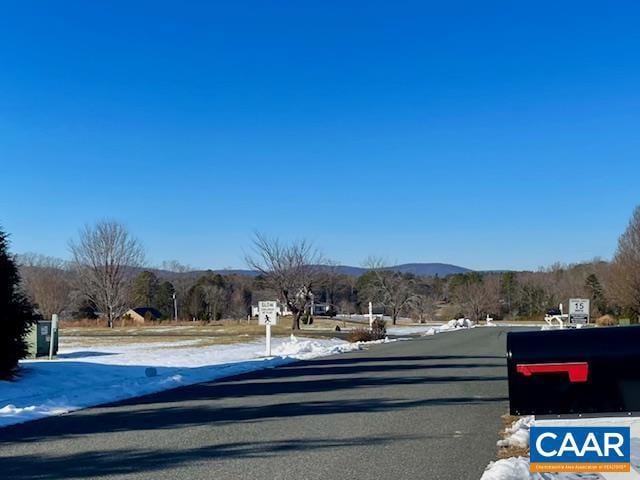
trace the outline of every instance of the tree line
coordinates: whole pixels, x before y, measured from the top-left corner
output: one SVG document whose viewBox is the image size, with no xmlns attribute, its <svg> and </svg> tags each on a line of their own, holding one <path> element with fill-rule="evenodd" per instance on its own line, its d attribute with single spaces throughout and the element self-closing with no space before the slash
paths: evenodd
<svg viewBox="0 0 640 480">
<path fill-rule="evenodd" d="M 191 268 L 176 261 L 164 262 L 155 269 L 145 268 L 145 252 L 136 238 L 120 223 L 106 220 L 84 228 L 70 244 L 71 260 L 67 262 L 36 254 L 20 255 L 18 259 L 25 293 L 45 319 L 55 313 L 67 319 L 104 318 L 110 327 L 131 307 L 152 307 L 161 312 L 163 319 L 191 320 L 210 321 L 231 318 L 242 319 L 251 313 L 251 306 L 261 300 L 278 299 L 292 314 L 292 328 L 296 329 L 309 318 L 311 302 L 329 304 L 329 314 L 364 314 L 370 301 L 377 312 L 389 315 L 393 324 L 402 316 L 421 321 L 466 317 L 477 321 L 488 315 L 498 318 L 535 318 L 563 302 L 565 309 L 569 298 L 578 296 L 592 299 L 593 316 L 609 315 L 637 320 L 640 310 L 640 207 L 634 213 L 611 262 L 598 260 L 574 265 L 557 264 L 537 271 L 475 272 L 452 275 L 445 278 L 417 276 L 390 270 L 380 258 L 370 258 L 365 261 L 366 273 L 358 277 L 341 274 L 336 263 L 323 257 L 313 245 L 305 240 L 287 243 L 261 234 L 254 235 L 252 253 L 246 257 L 246 263 L 257 275 L 222 274 L 211 271 L 194 273 Z"/>
<path fill-rule="evenodd" d="M 506 318 L 529 318 L 542 315 L 546 310 L 577 296 L 591 298 L 593 314 L 628 318 L 636 324 L 640 315 L 640 206 L 633 213 L 611 261 L 596 260 L 576 265 L 556 265 L 533 272 L 474 272 L 441 278 L 415 276 L 390 270 L 377 258 L 367 260 L 368 271 L 357 278 L 341 274 L 334 263 L 324 259 L 312 245 L 305 241 L 286 243 L 258 234 L 254 237 L 252 254 L 247 257 L 247 264 L 256 271 L 257 276 L 223 275 L 210 271 L 195 276 L 188 267 L 173 261 L 164 263 L 159 270 L 144 269 L 145 255 L 141 245 L 121 223 L 106 220 L 84 228 L 77 239 L 70 243 L 71 260 L 67 262 L 37 254 L 16 256 L 10 253 L 8 235 L 0 229 L 0 378 L 11 376 L 17 366 L 18 360 L 26 355 L 25 334 L 36 320 L 57 314 L 67 318 L 103 318 L 111 326 L 129 307 L 143 304 L 160 310 L 165 318 L 171 318 L 172 307 L 178 306 L 178 318 L 211 321 L 223 318 L 241 318 L 250 312 L 251 305 L 260 300 L 276 298 L 292 312 L 292 329 L 299 329 L 301 322 L 309 321 L 311 302 L 325 302 L 331 306 L 332 313 L 365 313 L 369 303 L 375 304 L 377 310 L 390 316 L 393 322 L 403 315 L 419 320 L 446 319 L 464 316 L 478 321 L 485 315 Z"/>
</svg>

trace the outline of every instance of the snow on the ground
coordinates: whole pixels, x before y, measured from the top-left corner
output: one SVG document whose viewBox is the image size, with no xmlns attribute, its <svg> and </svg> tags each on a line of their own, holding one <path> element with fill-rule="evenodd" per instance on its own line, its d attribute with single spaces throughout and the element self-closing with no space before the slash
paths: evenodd
<svg viewBox="0 0 640 480">
<path fill-rule="evenodd" d="M 434 330 L 433 326 L 426 325 L 422 325 L 400 326 L 395 326 L 386 328 L 387 334 L 399 336 L 404 335 L 419 335 L 424 334 L 430 330 Z"/>
<path fill-rule="evenodd" d="M 513 457 L 490 463 L 480 480 L 619 480 L 626 480 L 637 479 L 640 472 L 640 419 L 636 417 L 609 417 L 566 419 L 553 419 L 535 420 L 535 416 L 527 416 L 519 419 L 506 429 L 504 439 L 497 442 L 498 447 L 520 447 L 525 448 L 529 446 L 529 430 L 531 426 L 605 426 L 609 425 L 620 426 L 629 426 L 631 430 L 631 462 L 632 472 L 627 474 L 623 473 L 529 473 L 529 457 Z"/>
<path fill-rule="evenodd" d="M 529 462 L 528 458 L 522 457 L 511 457 L 513 458 L 503 459 L 490 463 L 480 479 L 483 480 L 527 480 L 530 478 L 529 467 Z"/>
<path fill-rule="evenodd" d="M 601 480 L 604 478 L 598 474 L 583 474 L 563 473 L 559 474 L 545 473 L 530 473 L 529 468 L 529 458 L 525 457 L 510 457 L 512 458 L 503 459 L 490 463 L 480 480 Z"/>
<path fill-rule="evenodd" d="M 604 473 L 597 477 L 578 477 L 581 478 L 592 478 L 618 480 L 637 480 L 640 476 L 640 418 L 636 417 L 618 417 L 603 417 L 589 418 L 567 419 L 551 419 L 537 420 L 534 425 L 541 426 L 626 426 L 630 427 L 631 439 L 631 456 L 630 460 L 631 466 L 631 473 Z"/>
<path fill-rule="evenodd" d="M 539 322 L 538 323 L 532 322 L 528 322 L 520 321 L 510 322 L 500 321 L 498 322 L 494 322 L 494 325 L 498 327 L 542 327 L 543 324 Z"/>
<path fill-rule="evenodd" d="M 475 326 L 473 321 L 465 318 L 458 319 L 453 319 L 437 328 L 441 331 L 457 330 L 460 329 L 472 328 Z"/>
<path fill-rule="evenodd" d="M 516 447 L 527 448 L 529 445 L 529 431 L 534 422 L 535 418 L 534 416 L 526 416 L 519 419 L 505 430 L 506 437 L 497 442 L 498 447 Z"/>
<path fill-rule="evenodd" d="M 265 358 L 265 344 L 261 341 L 232 345 L 198 346 L 199 339 L 168 343 L 138 343 L 122 345 L 94 345 L 87 347 L 68 345 L 61 348 L 57 360 L 26 360 L 22 362 L 18 378 L 12 382 L 0 381 L 0 427 L 67 412 L 100 404 L 117 401 L 181 386 L 203 382 L 280 365 L 299 359 L 307 359 L 361 349 L 368 344 L 347 342 L 337 339 L 298 339 L 291 335 L 290 339 L 272 339 L 272 357 Z"/>
<path fill-rule="evenodd" d="M 340 320 L 344 320 L 356 322 L 369 323 L 369 314 L 337 314 L 334 319 Z M 379 318 L 387 322 L 391 322 L 393 317 L 386 315 L 374 314 L 374 318 Z M 411 318 L 399 316 L 397 319 L 403 322 L 411 322 Z"/>
<path fill-rule="evenodd" d="M 475 327 L 474 322 L 468 319 L 460 318 L 462 319 L 454 319 L 441 325 L 424 325 L 402 326 L 397 326 L 386 328 L 388 335 L 410 335 L 419 334 L 425 336 L 434 335 L 438 333 L 461 330 Z"/>
</svg>

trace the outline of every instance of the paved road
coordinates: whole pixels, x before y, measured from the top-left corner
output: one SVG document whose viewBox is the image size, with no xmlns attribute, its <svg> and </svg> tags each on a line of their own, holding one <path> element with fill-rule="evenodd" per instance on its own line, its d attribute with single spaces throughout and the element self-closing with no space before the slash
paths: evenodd
<svg viewBox="0 0 640 480">
<path fill-rule="evenodd" d="M 494 458 L 501 415 L 507 411 L 506 367 L 504 357 L 506 332 L 501 328 L 483 328 L 376 346 L 368 350 L 303 362 L 230 379 L 190 387 L 0 430 L 0 479 L 122 478 L 131 479 L 257 479 L 284 480 L 425 479 L 478 480 L 486 464 Z"/>
</svg>

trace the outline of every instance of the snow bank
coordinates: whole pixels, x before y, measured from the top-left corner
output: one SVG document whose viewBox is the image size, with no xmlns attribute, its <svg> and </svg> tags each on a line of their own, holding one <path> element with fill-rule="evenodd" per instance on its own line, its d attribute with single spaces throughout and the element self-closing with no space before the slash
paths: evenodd
<svg viewBox="0 0 640 480">
<path fill-rule="evenodd" d="M 490 463 L 480 480 L 604 480 L 604 477 L 598 474 L 550 473 L 529 473 L 529 458 L 525 457 L 512 457 Z"/>
<path fill-rule="evenodd" d="M 511 457 L 513 458 L 503 459 L 490 463 L 480 479 L 482 480 L 529 480 L 531 475 L 529 471 L 529 459 L 524 457 Z"/>
<path fill-rule="evenodd" d="M 400 336 L 403 335 L 424 335 L 429 331 L 434 330 L 434 325 L 413 325 L 411 326 L 400 326 L 390 327 L 386 328 L 387 334 Z"/>
<path fill-rule="evenodd" d="M 540 329 L 543 331 L 553 330 L 557 330 L 561 329 L 560 325 L 553 325 L 545 324 L 540 327 Z"/>
<path fill-rule="evenodd" d="M 591 477 L 583 476 L 570 478 L 587 478 L 591 479 L 594 478 L 611 480 L 633 478 L 640 478 L 640 418 L 636 417 L 595 417 L 591 418 L 565 419 L 551 419 L 537 420 L 535 425 L 542 426 L 618 426 L 629 426 L 631 433 L 631 456 L 630 460 L 632 471 L 630 475 L 623 475 L 619 473 L 604 473 L 596 477 Z M 568 477 L 560 477 L 564 479 Z"/>
<path fill-rule="evenodd" d="M 433 327 L 428 328 L 421 336 L 430 336 L 442 333 L 454 331 L 458 331 L 471 328 L 475 328 L 474 322 L 468 319 L 460 318 L 462 319 L 453 319 L 446 323 L 439 326 Z"/>
<path fill-rule="evenodd" d="M 351 351 L 363 349 L 367 345 L 386 343 L 391 341 L 387 339 L 369 342 L 361 342 L 349 343 L 340 341 L 331 345 L 326 344 L 327 340 L 299 340 L 292 334 L 290 340 L 281 344 L 272 350 L 273 356 L 286 357 L 292 357 L 298 359 L 307 359 L 334 354 L 345 353 Z"/>
<path fill-rule="evenodd" d="M 419 334 L 423 336 L 430 336 L 439 333 L 459 330 L 471 328 L 474 328 L 474 322 L 468 319 L 460 318 L 462 319 L 454 319 L 444 324 L 437 326 L 429 325 L 401 326 L 387 328 L 387 333 L 391 335 L 408 335 Z"/>
<path fill-rule="evenodd" d="M 605 480 L 611 478 L 617 478 L 616 474 L 578 473 L 529 473 L 529 457 L 513 457 L 490 463 L 480 480 Z M 633 425 L 639 423 L 636 418 L 626 419 L 628 418 L 614 417 L 616 418 L 560 419 L 538 421 L 538 425 L 557 426 L 568 426 L 572 425 L 579 426 L 601 426 L 609 424 L 618 426 L 623 425 L 628 425 L 632 426 L 631 461 L 632 467 L 636 472 L 640 472 L 640 454 L 635 453 L 640 451 L 640 439 L 634 436 Z M 500 447 L 518 447 L 527 448 L 529 444 L 529 428 L 534 425 L 535 416 L 527 416 L 519 419 L 505 430 L 506 437 L 496 443 Z"/>
<path fill-rule="evenodd" d="M 534 416 L 527 416 L 519 419 L 506 429 L 505 432 L 507 436 L 503 439 L 497 442 L 498 447 L 516 447 L 527 448 L 529 445 L 529 431 L 534 422 L 535 418 Z"/>
<path fill-rule="evenodd" d="M 461 329 L 470 328 L 474 328 L 474 322 L 468 319 L 464 318 L 456 319 L 451 320 L 443 325 L 437 328 L 441 331 L 445 331 Z"/>
<path fill-rule="evenodd" d="M 272 357 L 264 358 L 264 343 L 260 341 L 232 345 L 198 346 L 198 339 L 172 343 L 141 343 L 137 344 L 62 348 L 56 361 L 30 360 L 21 362 L 20 377 L 12 382 L 0 381 L 0 427 L 72 411 L 100 404 L 122 400 L 173 388 L 217 379 L 281 365 L 300 359 L 307 359 L 362 349 L 367 343 L 349 343 L 336 339 L 298 339 L 293 336 L 289 339 L 273 339 Z"/>
<path fill-rule="evenodd" d="M 513 322 L 505 321 L 501 321 L 497 323 L 494 323 L 495 326 L 500 327 L 541 327 L 543 324 L 539 322 L 538 323 L 521 321 L 523 322 L 517 321 L 511 321 Z"/>
</svg>

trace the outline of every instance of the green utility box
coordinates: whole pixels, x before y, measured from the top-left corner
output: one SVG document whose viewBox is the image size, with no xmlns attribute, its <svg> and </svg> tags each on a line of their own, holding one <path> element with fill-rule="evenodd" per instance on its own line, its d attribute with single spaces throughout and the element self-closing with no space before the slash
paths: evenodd
<svg viewBox="0 0 640 480">
<path fill-rule="evenodd" d="M 26 338 L 29 352 L 28 358 L 35 358 L 49 355 L 50 343 L 51 337 L 52 321 L 48 320 L 41 320 L 32 326 Z M 56 355 L 58 350 L 58 332 L 56 328 L 54 338 L 53 355 Z"/>
</svg>

